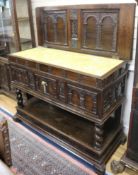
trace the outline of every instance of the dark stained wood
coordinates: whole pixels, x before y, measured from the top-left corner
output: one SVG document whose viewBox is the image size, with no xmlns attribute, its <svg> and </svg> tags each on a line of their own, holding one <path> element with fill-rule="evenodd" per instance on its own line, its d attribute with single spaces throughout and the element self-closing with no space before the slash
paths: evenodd
<svg viewBox="0 0 138 175">
<path fill-rule="evenodd" d="M 126 62 L 116 70 L 107 74 L 103 79 L 87 76 L 86 75 L 54 66 L 32 61 L 17 57 L 17 58 L 10 55 L 9 58 L 11 75 L 12 87 L 16 88 L 17 99 L 18 103 L 17 110 L 15 117 L 38 129 L 40 133 L 46 134 L 48 138 L 72 151 L 94 165 L 98 174 L 104 174 L 105 168 L 105 164 L 122 140 L 124 135 L 121 120 L 122 107 L 125 95 L 125 89 L 128 72 L 128 68 Z M 133 34 L 134 20 L 135 4 L 102 4 L 96 5 L 91 5 L 58 6 L 54 7 L 40 7 L 36 9 L 36 17 L 38 40 L 38 44 L 42 46 L 51 47 L 59 49 L 68 50 L 105 56 L 118 57 L 121 59 L 130 59 L 131 55 Z M 129 12 L 129 21 L 127 24 L 127 20 L 128 10 Z"/>
<path fill-rule="evenodd" d="M 12 87 L 16 88 L 18 105 L 16 117 L 34 126 L 49 136 L 57 142 L 62 144 L 81 156 L 95 165 L 98 173 L 102 174 L 105 168 L 105 164 L 112 153 L 120 143 L 122 135 L 121 114 L 121 107 L 124 99 L 125 85 L 128 72 L 124 62 L 121 68 L 119 68 L 104 79 L 100 79 L 88 76 L 48 65 L 44 65 L 41 63 L 32 61 L 16 57 L 9 56 L 10 67 L 11 75 Z"/>
<path fill-rule="evenodd" d="M 0 93 L 6 94 L 7 95 L 13 98 L 15 97 L 15 94 L 14 89 L 11 88 L 11 84 L 10 73 L 9 63 L 7 58 L 1 57 L 0 58 Z"/>
<path fill-rule="evenodd" d="M 135 8 L 135 4 L 100 4 L 98 5 L 94 4 L 89 5 L 83 5 L 68 6 L 44 7 L 37 8 L 36 13 L 37 20 L 37 24 L 38 44 L 42 46 L 45 46 L 74 51 L 93 54 L 111 57 L 116 57 L 120 59 L 128 60 L 132 58 L 133 34 L 134 24 Z M 62 11 L 66 11 L 67 17 L 62 17 L 62 21 L 64 20 L 65 22 L 60 22 L 60 26 L 57 22 L 57 27 L 55 28 L 53 23 L 48 23 L 44 22 L 46 12 L 53 15 L 53 20 L 60 16 Z M 67 43 L 69 43 L 69 46 L 60 42 L 57 42 L 57 38 L 50 42 L 45 42 L 45 36 L 50 37 L 50 36 L 54 37 L 58 32 L 58 28 L 62 29 L 62 36 L 60 36 L 61 30 L 58 35 L 61 40 L 65 39 L 65 32 L 63 32 L 63 28 L 68 31 L 66 33 L 67 39 Z M 44 29 L 48 27 L 48 32 Z M 50 24 L 53 24 L 50 28 Z M 55 34 L 51 34 L 54 32 L 55 30 Z"/>
<path fill-rule="evenodd" d="M 127 77 L 127 70 L 125 66 L 119 69 L 123 71 L 121 72 L 118 70 L 116 71 L 107 78 L 102 80 L 87 76 L 76 73 L 62 69 L 46 65 L 43 65 L 39 63 L 35 63 L 30 61 L 28 62 L 24 60 L 19 58 L 16 62 L 12 59 L 12 56 L 9 57 L 10 64 L 12 83 L 19 83 L 22 89 L 23 86 L 26 90 L 35 92 L 37 96 L 38 95 L 45 96 L 48 101 L 52 99 L 57 106 L 61 105 L 67 108 L 68 110 L 78 114 L 82 114 L 82 116 L 91 120 L 98 120 L 102 118 L 106 119 L 110 117 L 106 113 L 114 108 L 119 102 L 123 99 L 125 90 L 125 84 Z M 59 100 L 62 95 L 63 103 Z M 100 103 L 104 104 L 101 106 L 99 106 Z M 25 65 L 24 66 L 23 61 L 25 61 Z M 36 65 L 32 67 L 32 64 Z"/>
<path fill-rule="evenodd" d="M 11 155 L 10 142 L 9 137 L 8 124 L 5 118 L 0 118 L 0 159 L 6 164 L 10 167 L 12 164 Z"/>
</svg>

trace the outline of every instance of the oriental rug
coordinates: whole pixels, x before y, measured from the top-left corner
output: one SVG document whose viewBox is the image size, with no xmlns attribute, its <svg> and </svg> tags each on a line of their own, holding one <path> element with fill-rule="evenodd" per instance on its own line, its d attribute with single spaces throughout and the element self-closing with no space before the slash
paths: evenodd
<svg viewBox="0 0 138 175">
<path fill-rule="evenodd" d="M 70 154 L 68 154 L 64 149 L 64 151 L 57 146 L 45 139 L 40 137 L 33 132 L 26 128 L 23 123 L 19 123 L 15 122 L 12 120 L 12 116 L 9 112 L 4 109 L 0 108 L 0 117 L 5 117 L 8 121 L 10 140 L 11 145 L 12 159 L 13 167 L 11 168 L 14 173 L 22 175 L 97 175 L 94 171 L 94 167 L 87 164 L 86 164 Z"/>
</svg>

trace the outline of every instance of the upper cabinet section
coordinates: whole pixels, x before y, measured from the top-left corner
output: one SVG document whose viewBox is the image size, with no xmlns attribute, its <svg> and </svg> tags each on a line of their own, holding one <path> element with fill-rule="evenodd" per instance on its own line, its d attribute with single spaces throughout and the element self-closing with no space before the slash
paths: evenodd
<svg viewBox="0 0 138 175">
<path fill-rule="evenodd" d="M 36 12 L 37 20 L 38 44 L 43 46 L 64 49 L 85 53 L 117 58 L 119 59 L 130 60 L 132 56 L 133 38 L 134 25 L 135 11 L 135 4 L 111 4 L 99 5 L 92 4 L 90 5 L 84 5 L 53 7 L 43 7 L 37 8 Z"/>
</svg>

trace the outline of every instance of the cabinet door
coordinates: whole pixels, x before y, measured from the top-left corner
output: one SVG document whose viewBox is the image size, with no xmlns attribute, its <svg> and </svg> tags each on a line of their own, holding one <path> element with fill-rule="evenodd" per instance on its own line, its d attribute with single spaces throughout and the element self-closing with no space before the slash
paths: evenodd
<svg viewBox="0 0 138 175">
<path fill-rule="evenodd" d="M 28 72 L 29 71 L 20 67 L 12 66 L 10 67 L 11 71 L 11 81 L 15 81 L 15 82 L 20 84 L 24 86 L 29 86 Z"/>
<path fill-rule="evenodd" d="M 76 87 L 72 85 L 68 84 L 67 87 L 67 94 L 68 104 L 75 108 L 77 108 L 84 111 L 89 112 L 87 113 L 92 113 L 96 115 L 98 111 L 97 107 L 98 101 L 98 94 L 96 92 L 92 92 L 81 88 Z"/>
<path fill-rule="evenodd" d="M 36 77 L 36 90 L 39 92 L 49 96 L 53 96 L 53 97 L 57 98 L 57 81 L 54 79 L 41 76 L 37 75 L 36 75 L 35 79 Z"/>
</svg>

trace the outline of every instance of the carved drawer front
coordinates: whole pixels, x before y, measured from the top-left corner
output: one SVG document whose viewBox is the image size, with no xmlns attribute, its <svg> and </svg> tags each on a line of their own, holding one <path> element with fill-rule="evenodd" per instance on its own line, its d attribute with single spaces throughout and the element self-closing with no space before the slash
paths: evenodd
<svg viewBox="0 0 138 175">
<path fill-rule="evenodd" d="M 48 44 L 56 44 L 66 46 L 68 45 L 67 37 L 68 33 L 67 24 L 67 10 L 48 10 L 44 9 L 44 15 L 42 21 L 43 19 L 43 23 L 45 27 L 44 28 L 45 42 Z"/>
<path fill-rule="evenodd" d="M 94 92 L 93 92 L 83 89 L 68 84 L 67 87 L 67 93 L 68 103 L 74 107 L 76 108 L 76 107 L 78 108 L 94 114 L 97 114 L 97 98 L 98 94 Z"/>
<path fill-rule="evenodd" d="M 126 74 L 121 80 L 114 85 L 114 87 L 109 88 L 104 91 L 103 94 L 103 102 L 104 112 L 106 112 L 109 108 L 110 110 L 111 106 L 121 99 L 122 99 L 123 95 L 124 97 L 125 91 L 125 87 L 126 77 L 127 79 Z"/>
<path fill-rule="evenodd" d="M 29 85 L 28 76 L 28 71 L 25 69 L 17 67 L 11 66 L 11 80 L 17 82 L 17 83 L 21 83 L 21 84 L 26 86 L 27 85 L 28 86 Z"/>
<path fill-rule="evenodd" d="M 105 11 L 99 10 L 81 10 L 82 20 L 82 37 L 83 35 L 82 44 L 82 48 L 87 49 L 91 49 L 95 50 L 102 51 L 116 52 L 117 42 L 117 38 L 118 20 L 118 16 L 119 12 L 117 9 L 113 9 L 111 10 L 103 10 Z"/>
<path fill-rule="evenodd" d="M 44 77 L 37 75 L 36 76 L 36 90 L 46 95 L 51 95 L 49 96 L 57 97 L 57 80 L 50 78 Z"/>
</svg>

